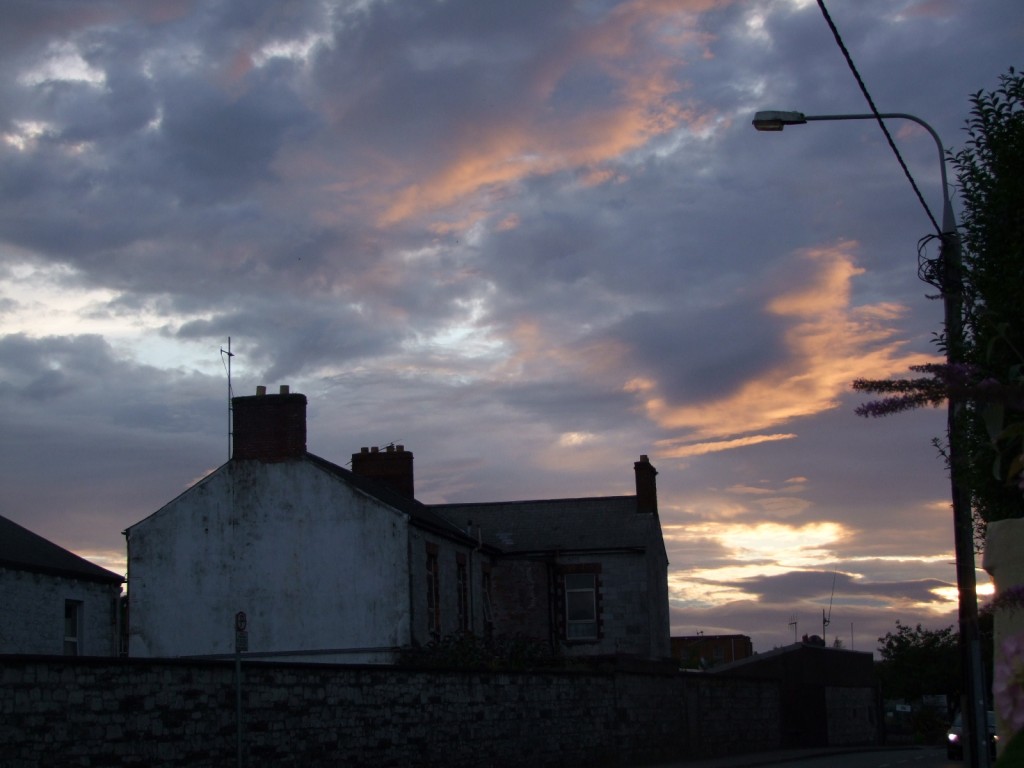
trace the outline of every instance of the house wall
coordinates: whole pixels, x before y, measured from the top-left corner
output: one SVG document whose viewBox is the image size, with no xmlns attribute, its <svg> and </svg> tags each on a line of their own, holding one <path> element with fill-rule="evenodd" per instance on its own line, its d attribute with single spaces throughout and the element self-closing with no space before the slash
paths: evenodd
<svg viewBox="0 0 1024 768">
<path fill-rule="evenodd" d="M 492 571 L 492 588 L 494 607 L 494 633 L 496 637 L 518 636 L 549 644 L 552 637 L 552 619 L 550 603 L 551 582 L 550 565 L 546 562 L 523 559 L 496 559 Z"/>
<path fill-rule="evenodd" d="M 638 553 L 603 553 L 562 555 L 544 560 L 506 558 L 496 560 L 493 575 L 496 635 L 521 635 L 547 643 L 554 640 L 561 653 L 568 656 L 601 656 L 624 655 L 655 659 L 669 657 L 669 632 L 665 568 L 657 568 L 657 558 Z M 566 641 L 560 629 L 564 605 L 553 583 L 560 567 L 579 566 L 600 566 L 598 581 L 600 637 L 597 641 Z"/>
<path fill-rule="evenodd" d="M 129 655 L 142 657 L 223 654 L 235 651 L 234 616 L 241 610 L 248 616 L 248 650 L 257 653 L 333 651 L 316 660 L 391 661 L 391 652 L 380 650 L 408 644 L 410 637 L 407 519 L 403 514 L 358 491 L 304 459 L 278 462 L 232 461 L 150 517 L 129 528 Z"/>
<path fill-rule="evenodd" d="M 118 654 L 118 617 L 117 604 L 120 593 L 120 586 L 0 567 L 0 653 L 35 654 L 64 654 L 65 600 L 81 601 L 79 655 L 114 656 Z"/>
<path fill-rule="evenodd" d="M 659 519 L 655 516 L 652 521 L 646 559 L 647 573 L 647 582 L 649 590 L 648 609 L 650 652 L 650 658 L 669 658 L 671 654 L 671 621 L 669 605 L 668 580 L 667 575 L 669 566 Z"/>
<path fill-rule="evenodd" d="M 415 527 L 410 527 L 409 539 L 410 545 L 409 558 L 410 568 L 411 622 L 413 643 L 423 646 L 440 637 L 456 634 L 460 630 L 458 619 L 458 565 L 460 557 L 464 560 L 468 579 L 467 587 L 469 630 L 480 637 L 484 636 L 483 581 L 484 568 L 490 564 L 490 557 L 475 548 L 458 544 L 444 537 L 429 533 Z M 427 556 L 428 544 L 436 553 L 439 570 L 438 579 L 440 606 L 440 631 L 437 637 L 430 634 L 427 613 Z"/>
<path fill-rule="evenodd" d="M 825 692 L 827 719 L 828 745 L 836 745 L 877 743 L 880 729 L 878 698 L 878 690 L 868 687 L 826 687 Z"/>
<path fill-rule="evenodd" d="M 241 690 L 241 761 L 248 765 L 289 766 L 441 766 L 445 768 L 545 766 L 629 766 L 773 749 L 779 745 L 778 691 L 776 682 L 699 675 L 613 672 L 480 672 L 406 669 L 384 666 L 242 663 L 241 688 L 237 689 L 233 663 L 186 660 L 7 658 L 0 665 L 0 734 L 4 766 L 73 765 L 152 765 L 198 768 L 236 764 L 238 738 L 237 691 Z"/>
<path fill-rule="evenodd" d="M 584 554 L 558 557 L 558 565 L 600 564 L 599 585 L 601 638 L 596 642 L 562 642 L 563 653 L 574 656 L 609 655 L 632 655 L 644 658 L 665 658 L 669 656 L 668 644 L 669 624 L 664 624 L 664 638 L 652 636 L 652 629 L 658 622 L 652 611 L 659 597 L 657 587 L 650 584 L 648 569 L 649 558 L 639 553 L 601 553 L 592 555 Z M 563 611 L 564 607 L 559 605 L 558 610 Z"/>
</svg>

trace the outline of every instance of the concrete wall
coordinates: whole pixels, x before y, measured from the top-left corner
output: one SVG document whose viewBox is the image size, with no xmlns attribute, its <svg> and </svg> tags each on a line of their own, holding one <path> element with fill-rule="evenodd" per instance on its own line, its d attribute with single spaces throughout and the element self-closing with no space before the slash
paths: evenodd
<svg viewBox="0 0 1024 768">
<path fill-rule="evenodd" d="M 81 601 L 79 655 L 115 656 L 118 651 L 118 620 L 117 603 L 120 593 L 120 586 L 5 568 L 0 568 L 0 653 L 64 654 L 65 620 L 65 600 Z"/>
<path fill-rule="evenodd" d="M 243 755 L 247 765 L 298 766 L 481 766 L 626 766 L 775 748 L 779 741 L 778 687 L 772 682 L 680 674 L 532 672 L 508 673 L 424 671 L 378 666 L 247 663 L 242 664 Z M 237 732 L 234 666 L 229 662 L 126 659 L 119 660 L 0 657 L 0 740 L 5 768 L 45 766 L 234 766 Z"/>
<path fill-rule="evenodd" d="M 129 654 L 141 657 L 221 654 L 235 651 L 234 616 L 241 610 L 248 616 L 248 648 L 252 652 L 344 650 L 402 646 L 410 642 L 410 620 L 407 521 L 403 514 L 359 492 L 306 460 L 278 462 L 232 461 L 129 531 Z M 390 654 L 367 652 L 334 656 L 348 661 L 384 661 Z"/>
</svg>

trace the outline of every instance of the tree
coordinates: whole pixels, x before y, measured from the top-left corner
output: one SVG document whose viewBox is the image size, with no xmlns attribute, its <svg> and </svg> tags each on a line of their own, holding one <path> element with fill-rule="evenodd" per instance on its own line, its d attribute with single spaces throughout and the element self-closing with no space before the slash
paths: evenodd
<svg viewBox="0 0 1024 768">
<path fill-rule="evenodd" d="M 944 694 L 950 704 L 958 700 L 961 681 L 958 636 L 952 626 L 937 630 L 924 629 L 920 624 L 913 628 L 896 620 L 896 631 L 879 638 L 878 652 L 881 659 L 877 666 L 883 697 L 916 701 L 925 695 Z"/>
<path fill-rule="evenodd" d="M 1024 347 L 1024 303 L 1021 299 L 1021 287 L 1024 283 L 1024 76 L 1012 68 L 1000 78 L 1000 87 L 991 92 L 979 91 L 971 97 L 972 110 L 965 126 L 968 137 L 963 150 L 949 155 L 957 175 L 963 208 L 961 225 L 964 341 L 962 364 L 918 366 L 914 370 L 925 375 L 913 379 L 855 381 L 854 389 L 883 395 L 883 399 L 860 406 L 856 411 L 863 416 L 881 416 L 927 405 L 939 405 L 952 395 L 964 404 L 961 423 L 962 445 L 957 446 L 962 460 L 955 469 L 958 481 L 971 491 L 971 509 L 980 528 L 989 521 L 1024 516 Z M 943 265 L 936 260 L 922 264 L 925 279 L 943 274 Z M 945 350 L 947 340 L 944 333 L 938 336 L 938 345 Z"/>
<path fill-rule="evenodd" d="M 982 522 L 1024 516 L 1024 497 L 1017 486 L 1021 473 L 1021 437 L 1024 426 L 1024 402 L 1020 392 L 1024 359 L 1024 303 L 1020 299 L 1024 280 L 1024 76 L 1011 69 L 1000 78 L 1001 87 L 992 93 L 978 92 L 972 98 L 973 109 L 967 123 L 968 142 L 953 158 L 964 208 L 962 230 L 965 285 L 964 298 L 964 324 L 967 340 L 964 360 L 975 369 L 979 387 L 1002 395 L 996 398 L 980 397 L 967 401 L 965 440 L 968 459 L 965 479 L 972 495 L 972 509 Z"/>
</svg>

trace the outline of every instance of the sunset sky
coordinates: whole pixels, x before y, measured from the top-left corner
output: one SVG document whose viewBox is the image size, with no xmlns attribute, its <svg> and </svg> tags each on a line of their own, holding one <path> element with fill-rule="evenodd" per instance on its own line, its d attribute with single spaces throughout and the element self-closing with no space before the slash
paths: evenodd
<svg viewBox="0 0 1024 768">
<path fill-rule="evenodd" d="M 234 394 L 287 385 L 309 397 L 308 450 L 343 466 L 361 446 L 401 443 L 415 454 L 417 496 L 427 504 L 633 493 L 633 462 L 646 453 L 658 469 L 660 511 L 669 554 L 673 634 L 747 633 L 761 652 L 822 630 L 822 613 L 832 611 L 825 639 L 868 651 L 899 621 L 936 628 L 955 623 L 956 596 L 948 481 L 933 441 L 945 431 L 941 408 L 870 421 L 855 416 L 854 377 L 885 378 L 936 358 L 942 306 L 917 275 L 918 242 L 934 229 L 876 122 L 820 122 L 759 134 L 749 124 L 758 109 L 824 114 L 869 112 L 869 107 L 815 0 L 353 0 L 150 0 L 5 0 L 0 42 L 0 514 L 116 572 L 125 572 L 124 528 L 147 516 L 228 458 L 226 349 L 231 338 Z M 963 147 L 971 93 L 997 88 L 999 75 L 1024 64 L 1024 9 L 1019 0 L 827 0 L 826 5 L 879 110 L 921 116 L 954 151 Z M 939 218 L 942 200 L 937 146 L 914 122 L 887 123 L 927 205 Z"/>
</svg>

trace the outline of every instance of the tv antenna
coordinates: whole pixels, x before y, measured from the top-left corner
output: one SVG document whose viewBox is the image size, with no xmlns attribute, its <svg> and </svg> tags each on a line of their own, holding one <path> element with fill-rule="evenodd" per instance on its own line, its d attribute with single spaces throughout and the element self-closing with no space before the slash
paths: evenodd
<svg viewBox="0 0 1024 768">
<path fill-rule="evenodd" d="M 827 617 L 824 609 L 822 609 L 822 636 L 823 642 L 826 638 L 826 628 L 831 624 L 831 612 L 835 589 L 837 572 L 834 568 L 833 577 L 832 591 L 831 591 Z"/>
<path fill-rule="evenodd" d="M 227 379 L 228 411 L 227 433 L 228 449 L 228 459 L 230 460 L 232 453 L 232 404 L 233 396 L 231 370 L 232 359 L 234 355 L 231 351 L 231 337 L 228 337 L 226 350 L 222 347 L 220 351 L 222 362 L 226 369 Z"/>
<path fill-rule="evenodd" d="M 797 641 L 797 634 L 798 628 L 797 615 L 793 614 L 788 624 L 790 626 L 793 628 L 794 636 L 794 643 L 798 642 Z"/>
</svg>

